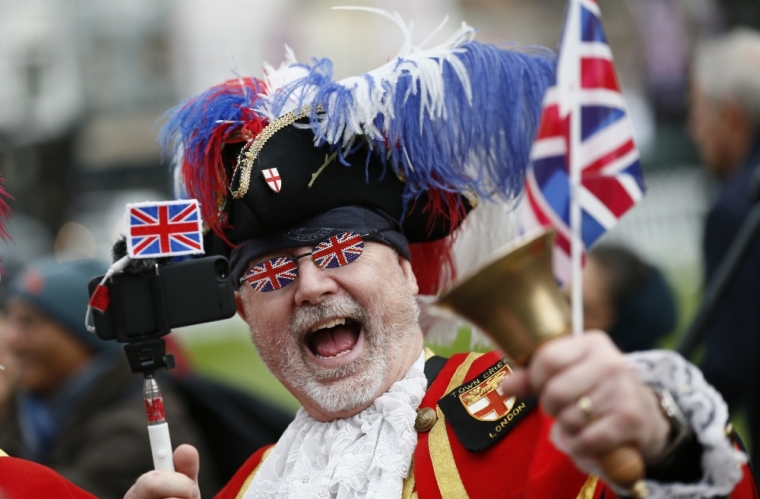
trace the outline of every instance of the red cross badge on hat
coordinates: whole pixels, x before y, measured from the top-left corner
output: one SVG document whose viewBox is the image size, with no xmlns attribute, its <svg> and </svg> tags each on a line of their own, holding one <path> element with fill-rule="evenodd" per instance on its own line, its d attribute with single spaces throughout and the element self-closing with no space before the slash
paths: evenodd
<svg viewBox="0 0 760 499">
<path fill-rule="evenodd" d="M 262 172 L 267 184 L 275 193 L 279 193 L 281 189 L 282 181 L 277 168 L 263 169 Z"/>
</svg>

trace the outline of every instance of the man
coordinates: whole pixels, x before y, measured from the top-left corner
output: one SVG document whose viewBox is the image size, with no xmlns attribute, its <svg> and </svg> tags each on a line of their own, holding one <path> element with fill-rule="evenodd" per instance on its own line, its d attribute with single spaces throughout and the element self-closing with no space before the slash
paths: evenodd
<svg viewBox="0 0 760 499">
<path fill-rule="evenodd" d="M 304 407 L 276 445 L 256 452 L 217 497 L 517 497 L 536 498 L 615 497 L 608 484 L 589 473 L 597 459 L 626 444 L 634 445 L 648 465 L 649 489 L 658 497 L 679 493 L 694 497 L 729 493 L 741 481 L 731 497 L 752 497 L 754 488 L 723 431 L 726 410 L 702 383 L 698 371 L 666 353 L 626 360 L 603 334 L 558 339 L 539 349 L 528 370 L 512 369 L 496 354 L 462 354 L 444 360 L 424 351 L 415 298 L 418 292 L 434 293 L 447 283 L 452 235 L 480 197 L 510 200 L 519 188 L 543 93 L 552 78 L 552 59 L 544 52 L 505 51 L 472 41 L 473 29 L 465 25 L 446 44 L 428 52 L 411 49 L 378 70 L 339 82 L 332 81 L 330 60 L 316 60 L 311 67 L 290 61 L 278 70 L 268 68 L 266 81 L 236 78 L 184 103 L 173 112 L 163 132 L 167 145 L 178 153 L 184 194 L 203 199 L 204 219 L 213 231 L 210 247 L 229 251 L 233 278 L 239 281 L 238 312 L 246 320 L 263 360 Z M 198 497 L 199 455 L 184 445 L 175 451 L 175 473 L 155 472 L 141 476 L 125 498 Z M 683 415 L 709 419 L 709 435 Z M 686 393 L 699 396 L 700 404 L 689 403 Z"/>
<path fill-rule="evenodd" d="M 18 390 L 4 419 L 0 420 L 0 449 L 11 456 L 36 462 L 51 468 L 76 485 L 102 498 L 122 497 L 137 475 L 153 468 L 146 427 L 147 421 L 142 396 L 142 379 L 130 372 L 124 355 L 116 345 L 105 342 L 86 331 L 82 314 L 88 303 L 87 283 L 90 279 L 105 272 L 104 266 L 89 259 L 59 264 L 53 260 L 35 262 L 12 284 L 8 305 L 7 342 L 14 364 Z M 204 447 L 182 401 L 168 382 L 162 385 L 174 438 Z M 24 485 L 20 482 L 8 483 L 14 476 L 0 473 L 0 490 L 17 490 Z M 7 460 L 0 465 L 27 469 L 18 461 Z M 203 487 L 214 487 L 214 477 L 209 475 L 209 484 Z M 32 487 L 37 493 L 46 490 Z"/>
<path fill-rule="evenodd" d="M 603 330 L 607 332 L 617 347 L 624 352 L 632 352 L 654 348 L 659 340 L 674 329 L 676 321 L 676 306 L 672 292 L 660 270 L 639 258 L 636 254 L 624 246 L 601 244 L 594 247 L 588 254 L 583 272 L 584 325 L 586 330 Z M 566 289 L 566 294 L 569 298 L 570 289 Z"/>
<path fill-rule="evenodd" d="M 758 136 L 760 120 L 760 34 L 746 29 L 738 29 L 723 37 L 702 44 L 695 53 L 690 109 L 690 128 L 706 168 L 721 182 L 719 196 L 707 214 L 704 237 L 705 280 L 710 283 L 738 231 L 757 199 L 758 187 L 757 167 L 760 162 L 760 140 Z M 753 245 L 707 326 L 705 356 L 702 366 L 706 379 L 719 390 L 733 410 L 744 405 L 751 432 L 753 456 L 757 459 L 760 455 L 760 400 L 758 396 L 760 373 L 757 362 L 760 351 L 760 309 L 757 304 L 760 297 L 760 241 Z"/>
</svg>

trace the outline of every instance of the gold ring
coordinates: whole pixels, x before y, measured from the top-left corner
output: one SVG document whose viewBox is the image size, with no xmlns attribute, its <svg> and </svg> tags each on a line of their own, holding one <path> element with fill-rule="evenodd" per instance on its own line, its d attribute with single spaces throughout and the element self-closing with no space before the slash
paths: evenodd
<svg viewBox="0 0 760 499">
<path fill-rule="evenodd" d="M 579 410 L 586 416 L 587 420 L 591 420 L 593 417 L 593 404 L 591 400 L 588 396 L 584 395 L 577 400 L 576 405 Z"/>
</svg>

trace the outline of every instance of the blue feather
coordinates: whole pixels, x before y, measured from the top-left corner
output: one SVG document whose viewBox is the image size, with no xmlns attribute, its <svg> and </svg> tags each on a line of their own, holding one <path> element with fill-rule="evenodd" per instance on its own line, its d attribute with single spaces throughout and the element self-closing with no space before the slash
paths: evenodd
<svg viewBox="0 0 760 499">
<path fill-rule="evenodd" d="M 292 82 L 275 91 L 269 102 L 272 113 L 279 116 L 295 101 L 299 107 L 311 103 L 311 123 L 317 146 L 326 142 L 337 148 L 345 147 L 348 136 L 365 137 L 372 149 L 389 166 L 407 178 L 404 200 L 406 207 L 430 188 L 450 192 L 472 191 L 487 199 L 511 199 L 521 190 L 532 144 L 539 121 L 543 94 L 554 78 L 555 58 L 547 49 L 506 50 L 493 45 L 466 41 L 440 56 L 433 55 L 425 61 L 421 57 L 399 58 L 394 62 L 395 81 L 384 80 L 371 72 L 348 81 L 336 82 L 332 80 L 332 64 L 328 59 L 314 60 L 306 77 Z M 434 105 L 438 96 L 425 89 L 425 85 L 435 85 L 437 75 L 428 73 L 418 65 L 435 63 L 443 84 L 443 96 L 441 109 Z M 361 96 L 377 94 L 378 98 L 369 104 L 377 109 L 360 109 L 358 84 L 365 81 L 367 89 Z M 357 123 L 357 116 L 366 116 L 372 121 Z"/>
</svg>

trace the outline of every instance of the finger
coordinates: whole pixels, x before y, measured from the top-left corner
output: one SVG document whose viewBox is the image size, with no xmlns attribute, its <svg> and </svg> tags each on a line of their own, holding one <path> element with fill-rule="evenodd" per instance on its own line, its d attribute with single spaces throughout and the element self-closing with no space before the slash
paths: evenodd
<svg viewBox="0 0 760 499">
<path fill-rule="evenodd" d="M 617 414 L 613 414 L 591 421 L 580 431 L 573 435 L 567 434 L 565 442 L 570 453 L 577 457 L 598 459 L 606 455 L 619 447 L 632 441 L 634 436 L 627 429 L 625 425 L 620 423 L 622 418 Z"/>
<path fill-rule="evenodd" d="M 546 382 L 552 377 L 569 366 L 573 365 L 582 359 L 585 353 L 587 346 L 581 337 L 564 336 L 555 339 L 540 346 L 533 355 L 528 368 L 530 383 L 532 390 L 537 393 L 541 393 Z"/>
<path fill-rule="evenodd" d="M 552 416 L 556 416 L 569 407 L 576 405 L 578 400 L 584 395 L 588 395 L 601 385 L 605 385 L 622 374 L 628 375 L 628 367 L 622 355 L 611 355 L 602 350 L 591 347 L 575 365 L 569 366 L 546 381 L 541 394 L 543 406 L 546 412 Z"/>
<path fill-rule="evenodd" d="M 646 413 L 642 410 L 639 395 L 633 390 L 639 390 L 634 385 L 635 381 L 622 376 L 618 376 L 589 395 L 593 405 L 593 418 L 584 425 L 580 430 L 573 433 L 566 430 L 568 447 L 572 453 L 581 456 L 590 456 L 599 457 L 611 451 L 624 444 L 633 443 L 640 447 L 644 429 L 647 421 Z"/>
<path fill-rule="evenodd" d="M 144 474 L 137 481 L 129 490 L 124 497 L 124 499 L 160 499 L 167 498 L 190 499 L 199 499 L 200 495 L 196 483 L 185 475 L 180 473 L 154 470 Z"/>
<path fill-rule="evenodd" d="M 556 417 L 556 420 L 563 432 L 568 435 L 575 435 L 580 431 L 590 422 L 593 417 L 593 408 L 591 414 L 588 414 L 581 409 L 577 403 L 566 406 L 560 411 Z M 593 400 L 590 396 L 586 395 L 591 402 L 592 409 L 594 405 Z"/>
<path fill-rule="evenodd" d="M 521 368 L 515 368 L 511 374 L 504 379 L 501 385 L 501 389 L 502 393 L 520 398 L 525 398 L 533 395 L 532 388 L 531 390 L 528 374 L 526 370 Z"/>
<path fill-rule="evenodd" d="M 181 444 L 174 452 L 174 462 L 176 471 L 183 474 L 192 480 L 197 483 L 200 464 L 199 461 L 200 460 L 198 451 L 193 446 L 186 444 Z"/>
</svg>

